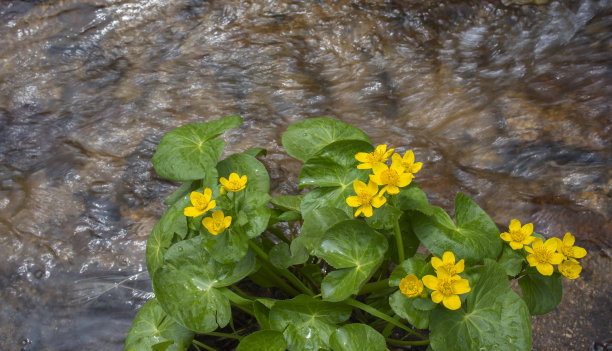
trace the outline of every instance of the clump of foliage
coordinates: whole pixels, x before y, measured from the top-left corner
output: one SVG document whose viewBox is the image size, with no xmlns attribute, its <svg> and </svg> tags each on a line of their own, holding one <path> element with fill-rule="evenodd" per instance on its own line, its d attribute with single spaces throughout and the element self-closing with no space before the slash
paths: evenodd
<svg viewBox="0 0 612 351">
<path fill-rule="evenodd" d="M 279 351 L 285 350 L 384 351 L 390 345 L 403 346 L 426 345 L 433 350 L 531 350 L 531 315 L 544 314 L 554 309 L 562 297 L 561 276 L 577 279 L 581 269 L 577 260 L 587 254 L 584 249 L 574 246 L 574 237 L 568 232 L 563 239 L 545 238 L 533 232 L 533 225 L 512 220 L 507 232 L 501 233 L 488 215 L 464 193 L 455 196 L 454 221 L 442 208 L 430 205 L 427 197 L 414 180 L 422 165 L 410 150 L 401 155 L 386 145 L 374 146 L 362 130 L 330 118 L 310 118 L 291 125 L 281 139 L 288 154 L 303 162 L 298 187 L 310 189 L 305 195 L 271 197 L 268 171 L 257 158 L 266 151 L 255 147 L 219 160 L 226 144 L 219 136 L 242 123 L 241 116 L 231 116 L 210 122 L 185 125 L 167 133 L 160 142 L 152 161 L 159 176 L 184 183 L 164 202 L 169 206 L 153 229 L 147 243 L 146 258 L 155 296 L 140 309 L 125 342 L 125 350 L 185 350 L 191 345 L 209 350 L 215 349 L 194 339 L 195 333 L 238 340 L 237 351 L 254 350 Z M 232 321 L 232 309 L 254 316 L 259 326 L 246 336 L 235 331 Z M 263 287 L 278 289 L 280 298 L 253 296 L 254 288 L 245 293 L 240 287 L 245 278 Z M 511 289 L 511 280 L 518 280 L 522 298 Z M 217 331 L 230 325 L 234 333 Z"/>
</svg>

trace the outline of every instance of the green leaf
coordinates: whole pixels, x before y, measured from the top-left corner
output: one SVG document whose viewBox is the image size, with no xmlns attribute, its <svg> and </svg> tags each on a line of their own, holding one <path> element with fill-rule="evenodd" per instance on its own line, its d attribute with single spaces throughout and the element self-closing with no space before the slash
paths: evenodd
<svg viewBox="0 0 612 351">
<path fill-rule="evenodd" d="M 155 272 L 163 263 L 165 253 L 172 244 L 172 240 L 176 232 L 180 238 L 184 238 L 188 231 L 187 218 L 184 216 L 183 209 L 191 203 L 187 195 L 181 198 L 176 200 L 174 204 L 169 208 L 166 211 L 155 225 L 147 241 L 146 252 L 146 262 L 149 273 L 152 276 Z"/>
<path fill-rule="evenodd" d="M 300 268 L 300 272 L 304 275 L 310 278 L 312 281 L 320 286 L 321 283 L 323 278 L 320 265 L 315 264 L 305 264 Z M 295 240 L 291 243 L 295 242 Z"/>
<path fill-rule="evenodd" d="M 318 151 L 327 145 L 340 140 L 361 140 L 371 144 L 369 137 L 361 130 L 343 122 L 328 118 L 320 117 L 303 120 L 292 124 L 282 136 L 282 143 L 288 154 L 295 158 L 305 162 Z"/>
<path fill-rule="evenodd" d="M 355 220 L 347 220 L 338 223 L 328 229 L 318 248 L 314 251 L 315 255 L 323 259 L 337 270 L 327 274 L 323 280 L 321 287 L 322 299 L 329 301 L 341 301 L 358 292 L 361 287 L 372 275 L 383 259 L 388 246 L 385 237 L 372 229 L 363 221 Z"/>
<path fill-rule="evenodd" d="M 263 148 L 256 147 L 254 148 L 250 148 L 244 151 L 243 154 L 249 155 L 253 157 L 262 156 L 266 156 L 267 154 L 267 150 Z"/>
<path fill-rule="evenodd" d="M 512 277 L 516 275 L 521 272 L 524 261 L 525 263 L 525 258 L 520 251 L 512 249 L 509 245 L 504 243 L 501 255 L 498 262 L 504 269 L 507 275 Z"/>
<path fill-rule="evenodd" d="M 331 335 L 337 328 L 337 324 L 345 321 L 350 317 L 352 310 L 348 305 L 341 304 L 317 300 L 305 295 L 299 295 L 290 300 L 277 301 L 270 311 L 270 326 L 275 330 L 282 331 L 290 351 L 303 351 L 325 349 L 329 349 L 329 339 Z"/>
<path fill-rule="evenodd" d="M 407 259 L 395 268 L 389 277 L 389 286 L 398 287 L 402 279 L 407 275 L 412 274 L 416 276 L 417 278 L 422 279 L 422 277 L 429 274 L 434 275 L 434 270 L 430 263 L 425 261 L 425 257 L 421 254 L 415 256 Z"/>
<path fill-rule="evenodd" d="M 550 276 L 544 276 L 538 273 L 534 274 L 528 274 L 519 279 L 518 282 L 522 292 L 523 298 L 527 305 L 532 316 L 545 314 L 555 309 L 562 299 L 562 282 L 560 274 L 554 274 Z"/>
<path fill-rule="evenodd" d="M 146 303 L 141 307 L 133 321 L 132 326 L 127 336 L 124 347 L 125 351 L 133 350 L 138 351 L 148 351 L 152 350 L 154 346 L 163 343 L 168 344 L 166 350 L 171 351 L 182 351 L 179 347 L 180 345 L 189 346 L 194 336 L 193 332 L 185 328 L 177 323 L 164 312 L 155 298 L 154 298 Z"/>
<path fill-rule="evenodd" d="M 240 343 L 236 349 L 236 351 L 286 351 L 287 344 L 282 333 L 274 330 L 261 330 L 248 335 L 241 340 Z"/>
<path fill-rule="evenodd" d="M 345 325 L 335 331 L 330 337 L 330 345 L 333 351 L 361 351 L 365 350 L 372 351 L 383 351 L 387 350 L 385 338 L 377 331 L 373 328 L 365 324 L 357 323 Z"/>
<path fill-rule="evenodd" d="M 430 314 L 430 337 L 431 347 L 437 351 L 476 350 L 531 350 L 531 323 L 528 309 L 524 302 L 511 288 L 503 268 L 493 260 L 485 260 L 485 265 L 469 270 L 468 277 L 472 290 L 465 301 L 465 309 L 450 311 L 440 305 Z"/>
<path fill-rule="evenodd" d="M 372 228 L 377 229 L 383 229 L 392 230 L 394 226 L 394 222 L 402 216 L 403 212 L 399 209 L 393 206 L 387 202 L 379 208 L 373 208 L 373 216 L 365 218 L 366 223 L 368 223 Z"/>
<path fill-rule="evenodd" d="M 395 313 L 399 316 L 409 321 L 416 329 L 427 329 L 430 321 L 430 310 L 425 311 L 417 308 L 413 303 L 417 300 L 426 300 L 419 297 L 409 298 L 405 296 L 398 290 L 389 297 L 389 304 Z M 431 301 L 429 298 L 427 300 Z M 434 303 L 434 308 L 436 307 Z"/>
<path fill-rule="evenodd" d="M 344 188 L 340 187 L 324 187 L 320 188 L 316 188 L 308 192 L 304 197 L 301 204 L 301 213 L 304 215 L 316 209 L 323 207 L 333 207 L 341 210 L 349 216 L 353 217 L 354 210 L 346 204 L 346 198 L 355 195 L 354 189 L 351 187 Z"/>
<path fill-rule="evenodd" d="M 250 251 L 241 261 L 229 264 L 218 263 L 202 246 L 200 236 L 174 244 L 166 253 L 163 264 L 153 277 L 153 289 L 160 304 L 166 313 L 183 326 L 200 333 L 206 333 L 228 324 L 231 318 L 230 302 L 223 292 L 223 288 L 236 282 L 247 276 L 255 267 L 255 257 Z"/>
<path fill-rule="evenodd" d="M 205 178 L 208 171 L 215 167 L 223 151 L 225 143 L 222 139 L 214 139 L 226 131 L 242 124 L 241 116 L 234 115 L 210 122 L 189 124 L 177 128 L 169 132 L 162 138 L 152 159 L 155 170 L 162 178 L 178 181 L 187 181 Z"/>
<path fill-rule="evenodd" d="M 248 238 L 241 227 L 237 225 L 230 225 L 230 227 L 217 235 L 210 234 L 206 229 L 202 229 L 201 240 L 203 246 L 209 253 L 215 261 L 226 264 L 242 260 L 248 252 Z"/>
<path fill-rule="evenodd" d="M 261 302 L 256 300 L 253 304 L 254 315 L 261 329 L 264 330 L 270 329 L 269 317 L 269 313 L 270 309 Z"/>
<path fill-rule="evenodd" d="M 272 197 L 270 201 L 274 206 L 276 208 L 280 209 L 284 211 L 291 211 L 300 212 L 301 208 L 301 202 L 304 195 L 296 195 L 292 196 L 288 195 L 284 195 L 280 196 L 276 196 Z"/>
<path fill-rule="evenodd" d="M 367 182 L 369 170 L 358 169 L 359 161 L 355 160 L 355 155 L 359 152 L 370 152 L 374 150 L 373 146 L 368 142 L 356 140 L 344 140 L 337 141 L 326 146 L 307 160 L 301 169 L 299 176 L 298 188 L 303 188 L 311 186 L 330 187 L 353 188 L 353 181 L 357 179 Z"/>
<path fill-rule="evenodd" d="M 404 211 L 409 210 L 413 210 L 418 211 L 427 215 L 432 215 L 432 209 L 429 203 L 427 196 L 419 187 L 417 183 L 413 182 L 407 187 L 400 188 L 400 192 L 397 196 L 397 203 L 399 208 Z"/>
<path fill-rule="evenodd" d="M 287 211 L 280 214 L 276 219 L 280 222 L 293 222 L 301 220 L 301 216 L 300 212 L 292 211 Z"/>
<path fill-rule="evenodd" d="M 197 190 L 199 186 L 199 181 L 186 181 L 178 188 L 164 201 L 164 205 L 168 205 L 168 206 L 173 204 L 180 199 L 181 199 L 188 195 L 193 191 Z"/>
<path fill-rule="evenodd" d="M 502 247 L 502 241 L 499 237 L 500 233 L 495 224 L 488 215 L 467 196 L 461 193 L 456 196 L 455 201 L 456 227 L 450 218 L 441 208 L 431 207 L 432 215 L 428 216 L 417 212 L 413 217 L 413 227 L 417 236 L 427 249 L 433 254 L 441 258 L 445 251 L 452 251 L 458 260 L 463 259 L 468 266 L 480 263 L 486 258 L 497 259 Z"/>
<path fill-rule="evenodd" d="M 257 192 L 268 193 L 270 189 L 270 179 L 267 170 L 263 164 L 254 157 L 246 154 L 234 154 L 218 163 L 216 167 L 218 171 L 219 178 L 223 177 L 229 180 L 229 175 L 232 173 L 236 173 L 240 176 L 247 175 L 247 181 L 246 188 L 248 191 Z"/>
<path fill-rule="evenodd" d="M 418 329 L 426 329 L 429 324 L 430 315 L 429 311 L 434 309 L 436 306 L 429 297 L 423 298 L 419 297 L 409 298 L 405 296 L 398 290 L 389 298 L 389 303 L 394 312 L 401 317 L 407 320 Z M 435 274 L 432 265 L 425 261 L 421 254 L 407 259 L 394 269 L 389 278 L 389 286 L 398 287 L 402 279 L 407 275 L 412 274 L 421 280 L 423 276 L 430 274 Z"/>
<path fill-rule="evenodd" d="M 269 252 L 270 262 L 274 265 L 280 268 L 286 268 L 295 265 L 305 263 L 309 256 L 307 249 L 302 245 L 295 245 L 292 241 L 291 250 L 287 243 L 281 242 L 274 246 Z"/>
<path fill-rule="evenodd" d="M 304 217 L 304 222 L 301 228 L 301 233 L 294 241 L 296 240 L 303 244 L 311 253 L 318 247 L 325 234 L 326 230 L 337 223 L 351 218 L 344 212 L 338 209 L 329 207 L 321 207 L 307 213 Z"/>
<path fill-rule="evenodd" d="M 245 198 L 245 200 L 240 202 L 238 209 L 239 211 L 239 217 L 236 222 L 243 228 L 244 232 L 248 238 L 255 238 L 265 231 L 268 225 L 271 214 L 271 210 L 267 205 L 270 199 L 270 194 L 258 191 L 245 189 L 245 192 L 240 192 Z M 238 196 L 239 199 L 241 195 Z"/>
</svg>

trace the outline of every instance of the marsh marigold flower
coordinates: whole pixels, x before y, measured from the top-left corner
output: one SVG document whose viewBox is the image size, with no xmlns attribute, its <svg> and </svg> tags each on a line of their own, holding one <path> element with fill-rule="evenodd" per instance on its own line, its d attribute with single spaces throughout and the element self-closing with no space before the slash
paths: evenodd
<svg viewBox="0 0 612 351">
<path fill-rule="evenodd" d="M 223 177 L 220 178 L 220 182 L 222 186 L 219 192 L 223 195 L 228 192 L 238 192 L 242 190 L 246 187 L 247 179 L 247 175 L 240 176 L 236 173 L 231 173 L 229 176 L 229 180 Z"/>
<path fill-rule="evenodd" d="M 415 275 L 409 274 L 404 277 L 400 282 L 399 287 L 401 293 L 406 297 L 410 298 L 418 296 L 422 293 L 423 289 L 423 285 L 422 281 L 418 279 Z"/>
<path fill-rule="evenodd" d="M 197 217 L 212 209 L 216 206 L 216 201 L 212 200 L 211 202 L 212 192 L 210 188 L 206 188 L 203 193 L 193 191 L 190 195 L 190 200 L 193 206 L 187 207 L 184 210 L 184 215 L 190 217 Z"/>
<path fill-rule="evenodd" d="M 443 305 L 450 310 L 458 310 L 461 306 L 461 301 L 458 295 L 467 293 L 467 292 L 471 291 L 468 280 L 456 275 L 452 276 L 448 274 L 443 270 L 437 272 L 437 277 L 431 275 L 427 275 L 422 278 L 423 284 L 428 288 L 432 290 L 431 297 L 432 301 L 435 303 L 443 302 Z"/>
<path fill-rule="evenodd" d="M 576 261 L 572 259 L 570 259 L 561 263 L 558 267 L 560 273 L 567 278 L 571 280 L 576 279 L 578 278 L 580 273 L 582 269 L 581 265 Z"/>
<path fill-rule="evenodd" d="M 361 164 L 356 167 L 359 169 L 369 169 L 373 168 L 373 165 L 377 163 L 382 163 L 386 162 L 390 155 L 393 153 L 394 149 L 387 150 L 387 145 L 383 144 L 384 145 L 378 145 L 375 150 L 371 153 L 360 152 L 355 155 L 355 157 Z"/>
<path fill-rule="evenodd" d="M 221 233 L 230 226 L 232 220 L 232 216 L 224 216 L 223 211 L 219 210 L 213 212 L 212 217 L 207 217 L 203 218 L 202 223 L 207 230 L 213 235 L 217 235 Z"/>
<path fill-rule="evenodd" d="M 414 154 L 412 150 L 408 150 L 401 159 L 401 165 L 405 168 L 405 172 L 415 174 L 413 173 L 417 173 L 422 167 L 424 163 L 420 162 L 414 163 L 415 159 Z M 392 160 L 393 158 L 395 156 L 392 156 Z M 399 153 L 398 156 L 399 158 Z"/>
<path fill-rule="evenodd" d="M 585 249 L 580 247 L 574 246 L 575 240 L 574 236 L 567 232 L 562 240 L 557 238 L 557 249 L 560 254 L 563 255 L 564 260 L 583 258 L 587 253 Z"/>
<path fill-rule="evenodd" d="M 381 189 L 380 196 L 387 192 L 390 194 L 395 194 L 399 193 L 399 188 L 409 185 L 414 177 L 411 173 L 404 173 L 405 169 L 401 164 L 401 157 L 397 154 L 393 154 L 398 156 L 396 157 L 392 157 L 392 163 L 390 167 L 382 163 L 374 164 L 372 169 L 374 174 L 370 175 L 370 180 L 381 186 L 386 185 Z"/>
<path fill-rule="evenodd" d="M 521 227 L 521 223 L 517 219 L 513 219 L 510 223 L 509 228 L 509 232 L 504 232 L 499 235 L 503 240 L 508 242 L 512 249 L 515 250 L 522 249 L 524 245 L 528 245 L 532 243 L 536 238 L 530 235 L 533 233 L 533 223 L 528 223 Z"/>
<path fill-rule="evenodd" d="M 378 185 L 371 181 L 367 185 L 363 182 L 359 180 L 355 180 L 353 184 L 356 196 L 349 196 L 346 200 L 347 204 L 352 207 L 357 207 L 357 211 L 355 213 L 355 217 L 359 216 L 359 214 L 363 213 L 365 217 L 370 217 L 373 215 L 373 211 L 372 207 L 378 208 L 386 203 L 386 198 L 377 195 L 378 191 Z"/>
<path fill-rule="evenodd" d="M 551 276 L 554 270 L 552 265 L 557 265 L 561 263 L 563 259 L 563 255 L 556 252 L 557 246 L 557 238 L 551 238 L 544 242 L 540 238 L 536 238 L 530 247 L 525 245 L 525 249 L 529 254 L 526 258 L 531 267 L 535 266 L 539 273 L 546 276 Z"/>
<path fill-rule="evenodd" d="M 432 257 L 431 263 L 436 272 L 437 273 L 441 271 L 451 276 L 461 273 L 464 269 L 464 260 L 462 259 L 455 265 L 455 257 L 453 253 L 449 251 L 444 252 L 442 259 L 436 257 Z"/>
</svg>

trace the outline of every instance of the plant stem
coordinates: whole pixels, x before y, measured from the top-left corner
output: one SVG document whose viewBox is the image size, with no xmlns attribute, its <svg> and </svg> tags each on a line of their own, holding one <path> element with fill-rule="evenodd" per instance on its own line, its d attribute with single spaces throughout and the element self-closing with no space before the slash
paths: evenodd
<svg viewBox="0 0 612 351">
<path fill-rule="evenodd" d="M 412 341 L 407 341 L 399 340 L 395 339 L 385 338 L 387 342 L 392 344 L 404 346 L 413 346 L 426 345 L 430 343 L 429 339 L 424 340 Z"/>
<path fill-rule="evenodd" d="M 213 336 L 223 338 L 228 338 L 240 340 L 242 339 L 242 337 L 234 334 L 218 332 L 209 332 L 207 333 L 203 333 L 203 335 Z"/>
<path fill-rule="evenodd" d="M 422 339 L 427 339 L 423 335 L 411 329 L 407 326 L 400 322 L 395 320 L 391 317 L 384 313 L 368 305 L 351 298 L 344 301 L 349 305 L 360 309 L 365 311 L 374 316 L 384 320 Z"/>
<path fill-rule="evenodd" d="M 304 293 L 312 297 L 314 294 L 311 290 L 292 273 L 286 269 L 281 269 L 276 267 L 272 265 L 267 254 L 258 246 L 250 240 L 248 240 L 248 244 L 259 257 L 268 268 L 274 272 L 277 272 L 288 280 L 296 287 Z"/>
<path fill-rule="evenodd" d="M 266 230 L 269 232 L 279 239 L 290 245 L 291 243 L 292 242 L 288 239 L 286 237 L 283 232 L 279 229 L 275 227 L 270 227 Z"/>
<path fill-rule="evenodd" d="M 280 277 L 277 275 L 273 269 L 273 266 L 268 262 L 262 260 L 262 259 L 258 258 L 262 264 L 262 268 L 266 273 L 267 276 L 275 282 L 277 286 L 290 295 L 295 296 L 301 293 L 293 287 L 287 283 Z"/>
<path fill-rule="evenodd" d="M 401 264 L 405 259 L 405 253 L 404 249 L 403 240 L 400 229 L 399 224 L 399 217 L 394 220 L 394 231 L 396 242 L 396 246 L 398 251 L 398 255 L 399 263 Z M 396 208 L 397 200 L 396 195 L 393 195 L 392 198 L 393 206 L 395 206 Z"/>
<path fill-rule="evenodd" d="M 220 290 L 230 301 L 234 306 L 249 314 L 254 316 L 252 305 L 253 301 L 242 297 L 229 289 L 225 288 Z"/>
<path fill-rule="evenodd" d="M 359 291 L 357 295 L 362 295 L 383 290 L 387 288 L 389 288 L 388 279 L 388 278 L 376 282 L 370 283 L 365 284 Z"/>
<path fill-rule="evenodd" d="M 200 342 L 194 339 L 193 341 L 192 339 L 192 343 L 198 346 L 202 347 L 207 350 L 212 351 L 217 351 L 216 349 Z"/>
</svg>

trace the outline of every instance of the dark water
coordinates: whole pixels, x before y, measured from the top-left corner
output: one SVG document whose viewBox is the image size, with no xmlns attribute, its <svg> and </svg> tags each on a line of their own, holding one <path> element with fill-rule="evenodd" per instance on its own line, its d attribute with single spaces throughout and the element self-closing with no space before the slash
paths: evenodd
<svg viewBox="0 0 612 351">
<path fill-rule="evenodd" d="M 246 124 L 226 134 L 229 153 L 258 145 L 269 150 L 264 162 L 269 169 L 275 193 L 295 194 L 299 163 L 288 158 L 279 141 L 288 124 L 307 117 L 330 116 L 363 128 L 375 142 L 414 149 L 417 159 L 425 164 L 417 179 L 435 204 L 450 208 L 456 191 L 469 194 L 503 227 L 513 218 L 533 223 L 539 233 L 560 236 L 570 230 L 595 258 L 592 266 L 609 273 L 612 224 L 612 131 L 610 97 L 612 93 L 612 2 L 603 0 L 553 1 L 545 5 L 506 6 L 497 1 L 271 1 L 105 1 L 13 1 L 0 3 L 0 257 L 0 343 L 2 350 L 120 350 L 136 310 L 152 295 L 143 256 L 147 236 L 164 208 L 162 201 L 177 186 L 156 176 L 149 161 L 162 134 L 180 125 L 240 113 Z M 592 341 L 612 337 L 607 318 L 611 309 L 609 281 L 585 265 L 583 284 L 578 286 L 580 304 L 594 307 L 579 313 L 592 315 L 572 327 L 569 337 L 563 329 L 539 332 L 538 320 L 534 326 L 535 349 L 545 349 L 551 339 L 585 349 Z"/>
</svg>

